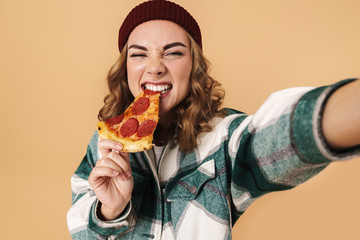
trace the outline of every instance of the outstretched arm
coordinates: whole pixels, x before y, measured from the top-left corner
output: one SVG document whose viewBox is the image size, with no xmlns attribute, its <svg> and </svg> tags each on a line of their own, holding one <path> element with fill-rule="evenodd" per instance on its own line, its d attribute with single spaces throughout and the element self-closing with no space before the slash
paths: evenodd
<svg viewBox="0 0 360 240">
<path fill-rule="evenodd" d="M 356 81 L 349 83 L 335 91 L 329 98 L 324 110 L 322 122 L 324 138 L 333 149 L 343 149 L 355 146 L 360 144 L 360 80 L 356 80 Z"/>
</svg>

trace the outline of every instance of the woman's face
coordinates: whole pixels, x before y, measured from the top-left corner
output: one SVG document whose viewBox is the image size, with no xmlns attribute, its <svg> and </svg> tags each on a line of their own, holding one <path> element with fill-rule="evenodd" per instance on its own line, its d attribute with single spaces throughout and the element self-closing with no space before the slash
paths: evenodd
<svg viewBox="0 0 360 240">
<path fill-rule="evenodd" d="M 190 76 L 192 68 L 192 59 L 189 40 L 185 30 L 173 22 L 161 20 L 153 20 L 141 24 L 134 29 L 130 35 L 128 40 L 127 71 L 128 82 L 131 93 L 136 97 L 142 90 L 147 89 L 161 92 L 160 103 L 160 115 L 166 114 L 177 105 L 189 94 L 190 88 Z"/>
</svg>

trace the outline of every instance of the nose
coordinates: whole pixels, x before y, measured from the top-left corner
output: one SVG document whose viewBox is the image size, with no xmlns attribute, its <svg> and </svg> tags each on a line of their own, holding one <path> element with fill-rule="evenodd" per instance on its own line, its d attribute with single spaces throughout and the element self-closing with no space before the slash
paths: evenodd
<svg viewBox="0 0 360 240">
<path fill-rule="evenodd" d="M 148 74 L 160 76 L 164 74 L 165 70 L 165 67 L 162 61 L 159 57 L 155 56 L 151 56 L 153 57 L 149 57 L 147 62 L 146 71 Z"/>
</svg>

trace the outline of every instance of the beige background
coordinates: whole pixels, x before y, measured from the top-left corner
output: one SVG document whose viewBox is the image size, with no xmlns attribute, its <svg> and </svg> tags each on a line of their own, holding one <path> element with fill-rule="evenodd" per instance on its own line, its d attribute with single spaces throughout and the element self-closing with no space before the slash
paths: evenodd
<svg viewBox="0 0 360 240">
<path fill-rule="evenodd" d="M 71 204 L 70 179 L 85 153 L 87 144 L 98 122 L 96 117 L 106 90 L 104 82 L 107 70 L 117 57 L 117 31 L 126 14 L 140 0 L 56 0 L 0 0 L 0 47 L 1 161 L 0 175 L 1 239 L 70 239 L 66 225 L 66 213 Z M 256 1 L 178 0 L 180 4 L 189 10 L 198 21 L 202 29 L 205 54 L 213 64 L 213 75 L 222 82 L 227 91 L 225 105 L 253 113 L 271 92 L 293 86 L 316 86 L 333 82 L 349 77 L 360 77 L 360 13 L 360 0 L 262 0 Z M 359 171 L 360 158 L 344 163 L 335 163 L 310 181 L 294 190 L 267 195 L 252 205 L 234 227 L 234 239 L 250 240 L 265 239 L 329 239 L 360 239 L 359 225 L 360 207 Z"/>
</svg>

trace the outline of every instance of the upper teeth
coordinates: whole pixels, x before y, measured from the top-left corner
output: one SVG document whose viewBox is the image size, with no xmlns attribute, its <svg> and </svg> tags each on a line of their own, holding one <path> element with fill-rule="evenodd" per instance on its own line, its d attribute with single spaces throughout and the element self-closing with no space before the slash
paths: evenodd
<svg viewBox="0 0 360 240">
<path fill-rule="evenodd" d="M 157 85 L 147 84 L 146 83 L 145 88 L 153 91 L 163 91 L 168 89 L 171 87 L 168 85 Z"/>
</svg>

